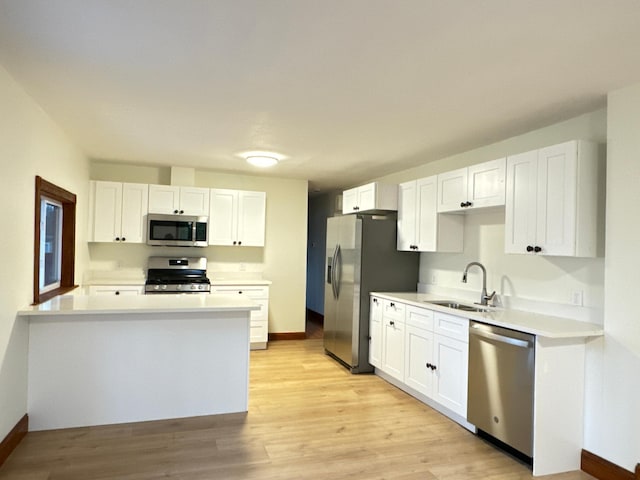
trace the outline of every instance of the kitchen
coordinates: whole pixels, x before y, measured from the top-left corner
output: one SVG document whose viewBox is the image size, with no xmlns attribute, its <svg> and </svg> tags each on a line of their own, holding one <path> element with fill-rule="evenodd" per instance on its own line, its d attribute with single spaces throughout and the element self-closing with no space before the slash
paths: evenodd
<svg viewBox="0 0 640 480">
<path fill-rule="evenodd" d="M 488 267 L 490 288 L 522 298 L 524 302 L 551 302 L 566 309 L 573 292 L 582 292 L 584 306 L 604 312 L 605 340 L 590 344 L 588 355 L 585 434 L 585 448 L 632 471 L 638 460 L 638 415 L 635 406 L 640 395 L 633 381 L 639 368 L 638 327 L 631 300 L 635 296 L 637 227 L 628 219 L 628 206 L 638 201 L 634 178 L 637 171 L 637 139 L 624 127 L 638 122 L 638 87 L 633 86 L 609 92 L 607 109 L 592 109 L 589 113 L 496 143 L 484 142 L 487 147 L 459 149 L 465 153 L 439 156 L 440 160 L 378 177 L 396 183 L 575 138 L 584 138 L 616 145 L 607 157 L 606 265 L 602 256 L 592 260 L 505 256 L 495 244 L 500 244 L 503 224 L 497 212 L 465 217 L 465 252 L 454 255 L 435 253 L 421 256 L 420 281 L 449 291 L 476 292 L 477 284 L 472 277 L 466 289 L 460 282 L 461 271 L 469 261 L 478 260 Z M 157 167 L 138 164 L 123 165 L 101 160 L 91 162 L 34 103 L 17 83 L 3 70 L 1 84 L 3 111 L 12 113 L 2 119 L 3 200 L 13 208 L 2 213 L 4 224 L 11 223 L 20 235 L 3 239 L 3 250 L 9 252 L 2 275 L 3 349 L 1 375 L 3 437 L 25 412 L 26 370 L 26 329 L 13 315 L 31 301 L 31 259 L 33 228 L 33 209 L 29 201 L 20 201 L 33 187 L 33 177 L 37 174 L 62 184 L 83 198 L 88 198 L 88 179 L 159 184 L 169 184 L 169 166 Z M 242 264 L 248 272 L 257 272 L 272 281 L 273 333 L 303 332 L 304 326 L 305 247 L 307 187 L 304 181 L 198 170 L 198 186 L 267 191 L 267 242 L 263 251 L 228 252 L 222 247 L 209 247 L 215 270 L 239 274 Z M 90 270 L 115 268 L 143 268 L 151 247 L 140 245 L 87 245 L 85 229 L 78 227 L 78 265 L 91 266 Z M 78 204 L 79 218 L 88 218 L 87 203 Z M 287 245 L 288 249 L 277 249 L 276 244 Z"/>
</svg>

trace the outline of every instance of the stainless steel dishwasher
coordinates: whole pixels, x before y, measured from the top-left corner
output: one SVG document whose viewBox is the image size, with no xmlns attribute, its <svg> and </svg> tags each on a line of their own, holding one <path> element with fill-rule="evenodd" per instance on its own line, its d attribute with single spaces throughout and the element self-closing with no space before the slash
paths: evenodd
<svg viewBox="0 0 640 480">
<path fill-rule="evenodd" d="M 533 458 L 533 421 L 535 336 L 508 329 L 471 321 L 469 329 L 469 367 L 467 420 L 479 429 L 528 457 Z"/>
</svg>

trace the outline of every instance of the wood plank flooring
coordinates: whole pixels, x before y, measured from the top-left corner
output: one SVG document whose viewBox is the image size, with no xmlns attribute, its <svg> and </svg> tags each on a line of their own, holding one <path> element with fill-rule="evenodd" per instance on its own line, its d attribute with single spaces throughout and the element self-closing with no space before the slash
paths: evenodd
<svg viewBox="0 0 640 480">
<path fill-rule="evenodd" d="M 321 338 L 308 340 L 271 342 L 268 350 L 251 352 L 250 408 L 248 413 L 29 433 L 0 470 L 0 479 L 23 480 L 111 480 L 182 479 L 186 480 L 235 479 L 259 480 L 284 479 L 419 479 L 426 480 L 483 479 L 504 480 L 533 478 L 528 468 L 418 401 L 373 375 L 352 375 L 323 353 Z M 594 478 L 581 471 L 544 478 L 559 480 L 584 480 Z"/>
</svg>

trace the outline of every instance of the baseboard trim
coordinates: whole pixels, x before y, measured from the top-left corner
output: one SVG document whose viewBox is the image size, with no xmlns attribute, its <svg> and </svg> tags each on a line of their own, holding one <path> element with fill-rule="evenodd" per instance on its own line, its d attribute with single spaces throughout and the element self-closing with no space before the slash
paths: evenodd
<svg viewBox="0 0 640 480">
<path fill-rule="evenodd" d="M 305 332 L 281 332 L 279 333 L 269 333 L 268 338 L 269 336 L 269 341 L 288 340 L 303 340 L 307 337 Z"/>
<path fill-rule="evenodd" d="M 26 413 L 0 443 L 0 466 L 2 465 L 17 446 L 26 435 L 28 431 L 28 416 Z"/>
<path fill-rule="evenodd" d="M 640 464 L 636 465 L 635 473 L 629 471 L 595 454 L 583 449 L 581 453 L 581 470 L 582 470 L 600 480 L 640 480 Z"/>
</svg>

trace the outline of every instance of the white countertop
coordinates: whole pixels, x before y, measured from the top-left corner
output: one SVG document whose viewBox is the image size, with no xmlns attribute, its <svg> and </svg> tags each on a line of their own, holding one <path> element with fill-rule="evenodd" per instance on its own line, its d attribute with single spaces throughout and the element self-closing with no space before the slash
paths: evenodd
<svg viewBox="0 0 640 480">
<path fill-rule="evenodd" d="M 259 310 L 260 306 L 247 297 L 234 295 L 224 296 L 197 294 L 128 295 L 110 296 L 74 295 L 60 295 L 38 305 L 30 306 L 17 312 L 19 316 L 83 315 L 92 314 L 125 314 L 170 313 L 223 312 Z"/>
<path fill-rule="evenodd" d="M 241 286 L 247 286 L 251 285 L 262 286 L 268 286 L 272 284 L 271 280 L 257 279 L 249 279 L 227 278 L 216 278 L 214 275 L 212 278 L 210 277 L 211 286 L 232 286 L 236 285 Z"/>
<path fill-rule="evenodd" d="M 370 294 L 389 300 L 447 313 L 497 326 L 503 327 L 549 338 L 580 338 L 596 336 L 602 336 L 604 332 L 602 325 L 564 318 L 517 310 L 510 310 L 492 307 L 486 312 L 469 312 L 436 305 L 426 302 L 434 300 L 449 300 L 463 304 L 471 304 L 470 302 L 458 300 L 453 298 L 433 294 L 410 292 L 372 292 Z"/>
</svg>

